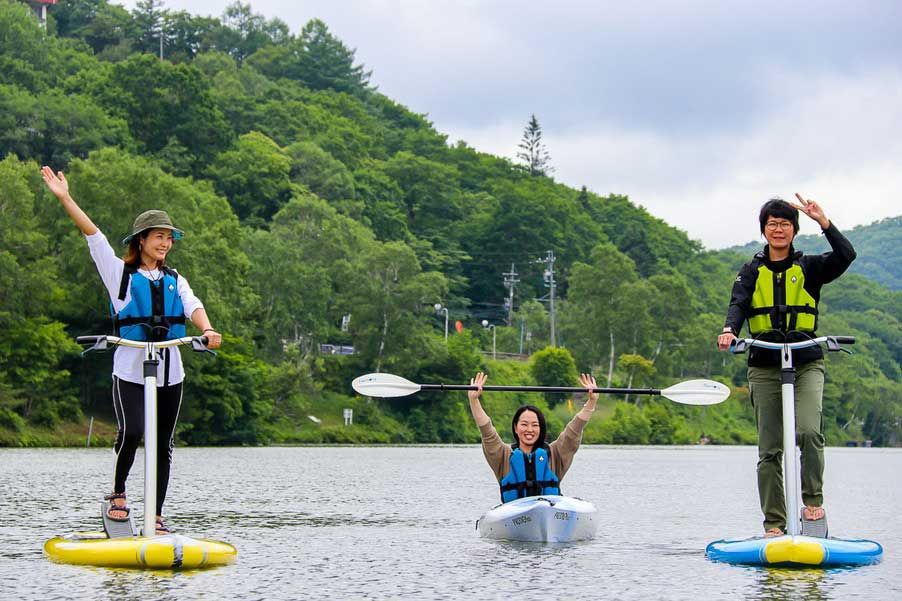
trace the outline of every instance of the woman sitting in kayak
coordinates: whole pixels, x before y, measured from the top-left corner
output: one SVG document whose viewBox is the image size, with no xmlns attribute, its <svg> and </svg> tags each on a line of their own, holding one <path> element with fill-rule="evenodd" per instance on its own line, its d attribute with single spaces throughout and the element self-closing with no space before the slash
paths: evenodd
<svg viewBox="0 0 902 601">
<path fill-rule="evenodd" d="M 480 372 L 470 382 L 479 389 L 468 391 L 470 408 L 481 434 L 483 452 L 501 487 L 502 502 L 508 502 L 518 498 L 529 496 L 560 494 L 560 481 L 569 469 L 574 456 L 580 445 L 583 431 L 595 410 L 598 394 L 590 390 L 597 387 L 594 377 L 588 374 L 579 375 L 579 383 L 588 391 L 588 400 L 555 441 L 546 444 L 546 424 L 544 416 L 538 408 L 530 405 L 521 406 L 515 413 L 512 422 L 513 445 L 505 444 L 482 407 L 479 398 L 487 378 L 484 373 Z"/>
</svg>

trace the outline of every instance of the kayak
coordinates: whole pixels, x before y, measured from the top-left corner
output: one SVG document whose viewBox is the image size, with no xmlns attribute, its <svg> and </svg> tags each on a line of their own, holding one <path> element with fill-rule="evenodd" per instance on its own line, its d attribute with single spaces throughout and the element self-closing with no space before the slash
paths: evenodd
<svg viewBox="0 0 902 601">
<path fill-rule="evenodd" d="M 820 566 L 827 567 L 868 565 L 881 562 L 883 550 L 879 543 L 867 540 L 853 540 L 833 538 L 819 538 L 797 535 L 785 535 L 771 538 L 758 537 L 736 540 L 723 540 L 710 543 L 706 549 L 706 555 L 712 560 L 741 565 L 774 565 L 804 567 Z"/>
<path fill-rule="evenodd" d="M 44 551 L 50 559 L 61 563 L 107 567 L 154 569 L 196 569 L 231 564 L 236 560 L 237 551 L 234 547 L 224 542 L 202 539 L 197 539 L 175 534 L 162 536 L 107 538 L 104 532 L 81 532 L 48 540 L 44 546 Z"/>
<path fill-rule="evenodd" d="M 597 529 L 596 508 L 592 503 L 577 498 L 554 495 L 524 497 L 498 505 L 485 513 L 477 522 L 477 529 L 482 537 L 496 539 L 539 542 L 572 542 L 593 538 Z"/>
</svg>

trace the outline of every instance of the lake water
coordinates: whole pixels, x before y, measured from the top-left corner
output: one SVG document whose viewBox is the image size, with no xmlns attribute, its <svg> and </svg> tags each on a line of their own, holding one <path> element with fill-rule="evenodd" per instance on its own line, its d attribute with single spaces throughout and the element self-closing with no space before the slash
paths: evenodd
<svg viewBox="0 0 902 601">
<path fill-rule="evenodd" d="M 59 565 L 42 556 L 43 541 L 58 534 L 100 528 L 99 499 L 110 489 L 113 455 L 109 449 L 0 449 L 0 595 L 4 599 L 349 599 L 372 598 L 437 599 L 715 599 L 902 599 L 902 478 L 902 449 L 827 449 L 826 500 L 832 536 L 873 539 L 884 545 L 884 561 L 876 566 L 835 570 L 752 568 L 710 562 L 703 551 L 711 540 L 756 535 L 761 529 L 755 482 L 756 451 L 751 447 L 582 447 L 562 486 L 565 493 L 595 502 L 601 513 L 599 533 L 593 541 L 567 545 L 498 542 L 478 538 L 474 520 L 497 502 L 498 489 L 477 445 L 448 447 L 177 448 L 166 514 L 174 529 L 185 535 L 223 540 L 238 547 L 238 562 L 231 566 L 196 572 L 148 572 Z M 140 454 L 129 483 L 132 505 L 140 509 L 142 471 Z"/>
</svg>

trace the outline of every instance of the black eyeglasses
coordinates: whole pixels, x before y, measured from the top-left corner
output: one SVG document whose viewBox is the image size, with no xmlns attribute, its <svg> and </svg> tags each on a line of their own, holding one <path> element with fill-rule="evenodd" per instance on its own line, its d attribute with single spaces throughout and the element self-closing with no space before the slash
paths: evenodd
<svg viewBox="0 0 902 601">
<path fill-rule="evenodd" d="M 771 231 L 792 229 L 793 225 L 792 222 L 786 221 L 768 221 L 765 225 L 766 229 Z"/>
</svg>

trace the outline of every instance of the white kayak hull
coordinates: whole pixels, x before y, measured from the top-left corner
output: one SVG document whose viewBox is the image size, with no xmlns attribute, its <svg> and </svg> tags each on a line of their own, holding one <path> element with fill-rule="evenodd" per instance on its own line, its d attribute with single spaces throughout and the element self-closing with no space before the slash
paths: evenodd
<svg viewBox="0 0 902 601">
<path fill-rule="evenodd" d="M 543 495 L 523 498 L 499 505 L 486 512 L 477 522 L 477 529 L 482 537 L 495 539 L 538 542 L 572 542 L 593 538 L 597 529 L 597 510 L 592 503 L 577 498 L 554 495 Z"/>
</svg>

